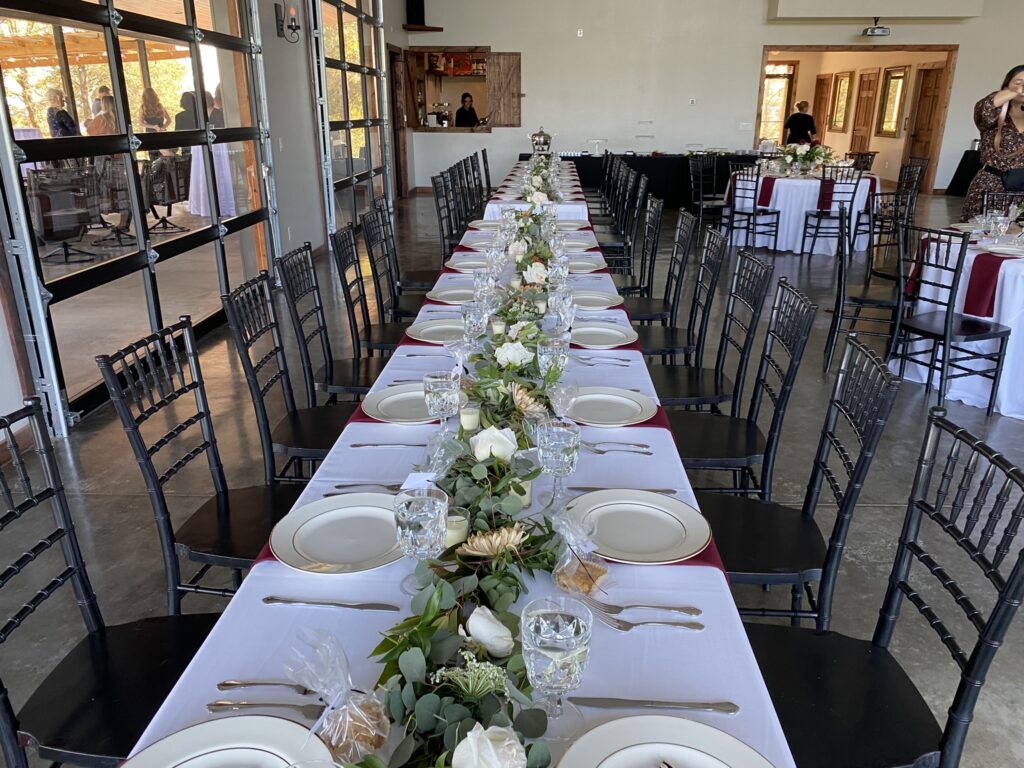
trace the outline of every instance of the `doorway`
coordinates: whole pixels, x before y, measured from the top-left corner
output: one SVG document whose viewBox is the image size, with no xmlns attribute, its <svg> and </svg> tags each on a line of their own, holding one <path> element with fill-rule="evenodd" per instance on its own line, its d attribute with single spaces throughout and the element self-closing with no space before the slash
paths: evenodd
<svg viewBox="0 0 1024 768">
<path fill-rule="evenodd" d="M 761 130 L 759 134 L 762 138 L 774 140 L 781 144 L 784 140 L 785 122 L 793 108 L 798 62 L 784 61 L 773 61 L 763 67 L 762 94 L 760 105 Z"/>
<path fill-rule="evenodd" d="M 833 75 L 829 74 L 819 74 L 816 79 L 811 114 L 816 117 L 816 136 L 823 144 L 827 143 L 826 137 L 828 122 L 827 117 L 829 109 L 831 90 Z"/>
<path fill-rule="evenodd" d="M 946 71 L 945 67 L 921 68 L 918 73 L 909 110 L 908 139 L 905 145 L 903 161 L 905 162 L 911 158 L 932 158 L 936 156 L 936 139 L 941 137 L 941 126 L 939 122 L 942 111 L 941 102 Z M 921 188 L 924 188 L 928 167 L 922 177 Z"/>
<path fill-rule="evenodd" d="M 406 67 L 404 51 L 390 44 L 386 47 L 388 51 L 388 65 L 391 114 L 392 145 L 395 192 L 397 197 L 404 198 L 408 191 L 408 172 L 406 156 L 406 127 L 407 123 L 406 106 Z"/>
<path fill-rule="evenodd" d="M 861 72 L 858 79 L 856 103 L 853 120 L 851 138 L 849 148 L 849 152 L 866 152 L 870 149 L 874 111 L 877 98 L 877 90 L 879 75 L 879 69 Z"/>
</svg>

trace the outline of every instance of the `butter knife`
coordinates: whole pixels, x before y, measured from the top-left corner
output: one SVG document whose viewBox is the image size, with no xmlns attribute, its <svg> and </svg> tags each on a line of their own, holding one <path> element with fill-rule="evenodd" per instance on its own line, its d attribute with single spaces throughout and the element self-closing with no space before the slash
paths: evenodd
<svg viewBox="0 0 1024 768">
<path fill-rule="evenodd" d="M 261 600 L 265 604 L 271 605 L 278 604 L 312 606 L 320 606 L 344 608 L 356 610 L 379 611 L 395 612 L 401 609 L 394 604 L 370 602 L 366 603 L 346 602 L 341 601 L 308 599 L 283 597 L 277 596 L 266 596 Z"/>
<path fill-rule="evenodd" d="M 613 708 L 628 709 L 632 708 L 647 709 L 675 709 L 682 710 L 714 712 L 731 715 L 739 712 L 739 708 L 735 703 L 727 701 L 709 702 L 697 702 L 642 700 L 608 697 L 575 697 L 569 696 L 569 701 L 578 706 L 597 708 Z"/>
<path fill-rule="evenodd" d="M 634 489 L 625 489 L 594 486 L 570 486 L 566 489 L 570 491 L 587 492 L 585 493 L 609 490 L 638 490 L 657 494 L 674 495 L 678 493 L 677 489 L 654 488 Z"/>
</svg>

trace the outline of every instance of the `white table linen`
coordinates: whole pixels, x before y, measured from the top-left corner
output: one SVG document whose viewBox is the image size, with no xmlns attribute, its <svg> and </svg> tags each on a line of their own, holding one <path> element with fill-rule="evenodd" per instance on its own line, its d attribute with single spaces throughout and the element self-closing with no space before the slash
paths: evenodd
<svg viewBox="0 0 1024 768">
<path fill-rule="evenodd" d="M 820 177 L 776 177 L 768 207 L 779 211 L 779 226 L 778 251 L 800 252 L 806 213 L 817 208 L 821 182 Z M 858 186 L 853 203 L 853 221 L 856 222 L 856 212 L 864 210 L 868 200 L 870 182 L 868 177 L 864 177 Z M 836 255 L 838 239 L 819 236 L 813 253 L 821 255 Z M 731 241 L 733 245 L 746 245 L 746 231 L 736 231 Z M 758 236 L 757 247 L 771 248 L 775 240 L 768 236 Z M 856 240 L 855 250 L 866 250 L 868 238 L 864 235 Z M 750 210 L 750 202 L 746 202 L 738 210 Z M 831 210 L 838 211 L 838 204 L 834 203 Z"/>
<path fill-rule="evenodd" d="M 556 217 L 561 220 L 589 220 L 589 209 L 585 200 L 579 200 L 567 200 L 556 204 Z M 510 206 L 520 210 L 526 210 L 532 205 L 528 201 L 518 198 L 510 200 L 499 199 L 496 195 L 490 199 L 485 207 L 484 220 L 495 220 L 500 219 L 501 209 Z M 573 165 L 572 170 L 568 170 L 564 177 L 570 180 L 567 185 L 566 193 L 571 192 L 571 196 L 584 197 Z M 525 167 L 525 161 L 515 165 L 512 170 L 499 187 L 512 183 L 513 177 Z"/>
<path fill-rule="evenodd" d="M 1011 334 L 1007 343 L 1002 377 L 995 404 L 995 410 L 1005 416 L 1024 419 L 1024 389 L 1019 385 L 1024 376 L 1024 259 L 1011 259 L 1004 260 L 1000 269 L 993 306 L 993 316 L 985 319 L 1011 327 Z M 950 380 L 946 398 L 980 408 L 987 408 L 993 382 L 981 376 L 972 376 Z M 987 248 L 971 246 L 967 250 L 963 271 L 954 305 L 956 311 L 962 312 L 975 256 Z M 927 367 L 908 362 L 904 378 L 910 381 L 924 383 L 927 379 Z M 998 339 L 961 345 L 965 348 L 980 352 L 993 353 L 998 350 Z M 923 282 L 920 295 L 937 297 L 938 289 Z M 963 364 L 980 370 L 992 366 L 986 360 Z M 910 349 L 930 349 L 930 342 L 916 342 Z M 923 277 L 933 280 L 938 279 L 935 269 L 928 269 Z M 898 373 L 899 363 L 893 360 L 889 368 Z M 926 313 L 932 307 L 924 302 L 919 310 Z M 933 376 L 933 386 L 937 387 L 939 378 L 938 373 Z"/>
<path fill-rule="evenodd" d="M 692 712 L 681 715 L 723 729 L 762 753 L 778 768 L 796 768 L 746 636 L 725 576 L 715 567 L 697 565 L 633 566 L 610 563 L 607 600 L 698 605 L 707 629 L 699 633 L 655 625 L 620 634 L 595 621 L 590 660 L 579 695 L 669 699 L 732 700 L 741 711 L 731 716 Z M 400 580 L 414 568 L 411 560 L 403 560 L 363 573 L 329 575 L 300 572 L 274 560 L 255 564 L 208 638 L 137 743 L 132 754 L 163 737 L 194 724 L 230 714 L 210 714 L 205 704 L 227 696 L 215 687 L 219 681 L 230 679 L 286 679 L 285 667 L 302 628 L 320 628 L 338 636 L 346 649 L 356 687 L 369 688 L 375 683 L 381 667 L 368 656 L 383 633 L 404 616 L 410 599 L 400 591 Z M 296 503 L 296 508 L 352 483 L 399 483 L 424 457 L 423 446 L 437 425 L 400 425 L 376 422 L 350 422 Z M 640 426 L 608 429 L 583 427 L 583 439 L 639 442 L 649 444 L 653 455 L 581 452 L 577 471 L 565 482 L 567 487 L 674 489 L 677 499 L 698 506 L 669 429 Z M 654 392 L 641 355 L 633 350 L 584 351 L 587 355 L 630 358 L 630 368 L 603 370 L 570 363 L 569 372 L 582 386 L 593 382 Z M 453 360 L 441 346 L 403 345 L 394 353 L 374 390 L 395 379 L 419 377 L 427 370 L 450 368 Z M 404 607 L 400 613 L 359 612 L 336 608 L 264 605 L 261 598 L 270 594 L 290 597 L 389 602 Z M 639 711 L 582 709 L 586 728 Z M 572 282 L 593 290 L 615 290 L 609 275 L 574 276 Z M 295 702 L 297 698 L 278 689 L 246 689 L 245 698 Z M 530 587 L 520 603 L 556 591 L 549 576 L 543 573 Z M 542 499 L 552 482 L 544 475 L 534 481 L 533 499 Z M 421 318 L 443 311 L 458 313 L 458 307 L 429 306 L 421 312 Z M 623 311 L 605 310 L 586 314 L 617 315 L 621 322 L 629 323 Z M 445 275 L 440 280 L 449 285 L 462 277 Z M 285 710 L 267 710 L 281 716 L 295 716 Z M 532 514 L 540 508 L 536 502 L 523 513 Z M 355 448 L 360 443 L 386 447 Z"/>
</svg>

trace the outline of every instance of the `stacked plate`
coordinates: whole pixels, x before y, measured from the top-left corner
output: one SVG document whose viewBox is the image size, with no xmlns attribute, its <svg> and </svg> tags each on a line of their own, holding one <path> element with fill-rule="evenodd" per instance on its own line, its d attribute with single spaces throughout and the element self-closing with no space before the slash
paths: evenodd
<svg viewBox="0 0 1024 768">
<path fill-rule="evenodd" d="M 602 310 L 617 306 L 623 303 L 623 299 L 619 294 L 595 291 L 577 291 L 573 290 L 573 300 L 579 309 L 586 310 Z"/>
<path fill-rule="evenodd" d="M 636 342 L 639 336 L 633 328 L 612 322 L 592 321 L 576 322 L 571 329 L 571 342 L 585 348 L 594 349 L 611 349 Z"/>
<path fill-rule="evenodd" d="M 569 258 L 568 267 L 570 274 L 584 274 L 594 272 L 606 268 L 607 264 L 599 253 L 586 256 L 578 256 Z"/>
<path fill-rule="evenodd" d="M 455 253 L 446 265 L 449 268 L 461 272 L 471 272 L 475 270 L 487 267 L 487 260 L 484 255 L 476 253 Z"/>
<path fill-rule="evenodd" d="M 992 254 L 1020 257 L 1024 257 L 1024 246 L 992 246 L 985 249 Z"/>
<path fill-rule="evenodd" d="M 435 301 L 447 304 L 461 304 L 472 300 L 474 296 L 474 291 L 472 287 L 461 287 L 435 288 L 426 293 L 426 298 Z"/>
<path fill-rule="evenodd" d="M 474 220 L 469 223 L 468 227 L 479 230 L 499 230 L 500 222 L 496 220 L 489 220 L 477 219 L 479 220 Z"/>
<path fill-rule="evenodd" d="M 564 244 L 566 253 L 579 253 L 588 251 L 592 249 L 597 248 L 597 244 L 596 240 L 570 237 L 566 239 Z"/>
<path fill-rule="evenodd" d="M 658 406 L 652 399 L 642 394 L 631 390 L 613 387 L 598 386 L 580 388 L 576 399 L 568 414 L 570 418 L 579 423 L 597 427 L 621 427 L 643 423 L 656 415 Z"/>
<path fill-rule="evenodd" d="M 442 345 L 447 340 L 462 337 L 465 331 L 463 320 L 459 318 L 442 318 L 414 323 L 407 328 L 406 333 L 412 339 L 426 343 Z"/>
</svg>

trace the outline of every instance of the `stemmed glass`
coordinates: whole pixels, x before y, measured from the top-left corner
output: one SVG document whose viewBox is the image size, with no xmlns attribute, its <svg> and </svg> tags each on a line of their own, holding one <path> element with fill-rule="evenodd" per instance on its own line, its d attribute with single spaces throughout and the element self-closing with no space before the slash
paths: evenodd
<svg viewBox="0 0 1024 768">
<path fill-rule="evenodd" d="M 521 638 L 523 655 L 529 681 L 538 698 L 535 703 L 548 714 L 549 723 L 545 740 L 563 741 L 574 737 L 582 725 L 582 717 L 573 704 L 562 701 L 565 694 L 580 687 L 588 660 L 593 624 L 593 614 L 583 603 L 573 598 L 564 596 L 551 596 L 532 601 L 524 607 L 521 618 Z"/>
<path fill-rule="evenodd" d="M 538 454 L 543 472 L 552 476 L 554 481 L 550 503 L 552 507 L 557 507 L 564 493 L 563 480 L 576 470 L 581 441 L 580 427 L 570 420 L 557 417 L 537 426 L 538 446 Z"/>
<path fill-rule="evenodd" d="M 577 384 L 563 379 L 551 385 L 547 389 L 547 395 L 553 411 L 560 418 L 567 418 L 579 395 L 579 388 Z"/>
<path fill-rule="evenodd" d="M 557 323 L 556 332 L 561 333 L 567 333 L 570 329 L 576 314 L 577 306 L 574 302 L 573 292 L 564 286 L 548 293 L 548 309 L 557 315 Z"/>
<path fill-rule="evenodd" d="M 462 335 L 446 339 L 443 343 L 445 350 L 455 359 L 457 370 L 461 372 L 464 368 L 473 347 L 473 341 L 468 334 L 464 333 Z"/>
<path fill-rule="evenodd" d="M 477 301 L 464 302 L 461 306 L 461 311 L 464 323 L 464 331 L 467 337 L 473 340 L 477 339 L 485 333 L 488 321 L 488 314 L 486 305 L 483 302 Z"/>
<path fill-rule="evenodd" d="M 440 419 L 441 425 L 441 432 L 445 434 L 449 432 L 448 419 L 458 414 L 460 401 L 460 393 L 461 375 L 453 371 L 437 371 L 424 374 L 423 378 L 424 396 L 428 413 L 431 417 Z"/>
<path fill-rule="evenodd" d="M 401 490 L 395 498 L 394 509 L 398 544 L 404 555 L 422 561 L 437 557 L 444 551 L 447 528 L 448 494 L 434 486 Z M 417 586 L 415 575 L 409 574 L 401 583 L 402 590 L 408 594 L 416 594 Z"/>
<path fill-rule="evenodd" d="M 539 342 L 537 349 L 537 361 L 542 375 L 546 377 L 550 370 L 556 367 L 564 371 L 568 361 L 569 353 L 569 342 L 563 335 L 543 337 Z"/>
<path fill-rule="evenodd" d="M 1007 234 L 1010 224 L 1010 218 L 1007 216 L 998 215 L 992 217 L 993 225 L 996 236 L 995 243 L 998 244 L 1001 238 Z"/>
</svg>

